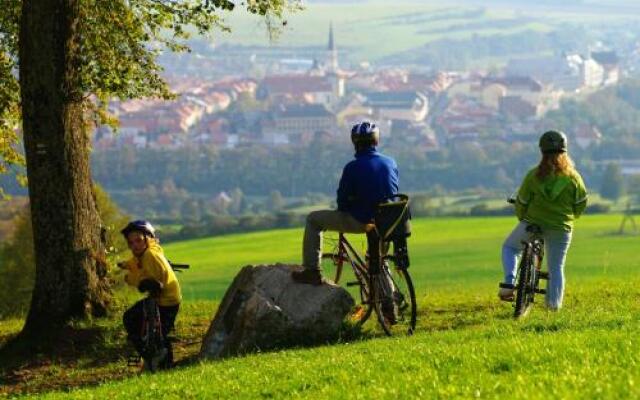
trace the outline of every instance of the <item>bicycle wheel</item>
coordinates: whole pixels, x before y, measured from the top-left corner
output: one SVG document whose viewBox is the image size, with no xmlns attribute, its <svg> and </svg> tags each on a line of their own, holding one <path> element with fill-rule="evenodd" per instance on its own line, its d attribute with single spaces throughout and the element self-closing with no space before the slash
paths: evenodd
<svg viewBox="0 0 640 400">
<path fill-rule="evenodd" d="M 328 280 L 329 280 L 338 285 L 342 277 L 342 272 L 345 268 L 348 269 L 351 267 L 349 259 L 342 255 L 335 253 L 323 253 L 321 257 L 321 266 L 323 277 Z"/>
<path fill-rule="evenodd" d="M 363 268 L 356 266 L 352 266 L 351 260 L 344 256 L 331 253 L 326 253 L 322 255 L 321 262 L 325 277 L 331 280 L 338 285 L 340 281 L 345 282 L 346 288 L 355 300 L 355 305 L 347 317 L 347 320 L 357 327 L 362 326 L 368 319 L 372 312 L 370 297 L 369 280 L 368 274 Z"/>
<path fill-rule="evenodd" d="M 533 255 L 530 247 L 527 247 L 524 251 L 520 264 L 516 288 L 516 298 L 514 308 L 514 318 L 520 318 L 528 312 L 530 306 L 533 301 L 533 288 L 530 282 L 535 281 Z"/>
<path fill-rule="evenodd" d="M 372 287 L 374 306 L 378 320 L 382 328 L 386 335 L 390 336 L 395 333 L 405 332 L 410 335 L 415 331 L 417 319 L 417 305 L 415 292 L 412 280 L 408 270 L 393 268 L 386 264 L 382 268 L 381 273 L 372 279 Z M 394 315 L 389 315 L 392 311 Z"/>
</svg>

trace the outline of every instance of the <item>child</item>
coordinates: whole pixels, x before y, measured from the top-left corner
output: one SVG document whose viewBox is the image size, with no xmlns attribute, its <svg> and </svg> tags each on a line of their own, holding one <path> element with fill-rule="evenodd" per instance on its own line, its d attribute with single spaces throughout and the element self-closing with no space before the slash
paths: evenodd
<svg viewBox="0 0 640 400">
<path fill-rule="evenodd" d="M 145 361 L 145 369 L 156 370 L 158 366 L 171 366 L 173 359 L 170 343 L 167 339 L 168 334 L 173 328 L 181 300 L 181 291 L 178 281 L 155 236 L 155 230 L 149 222 L 141 220 L 137 220 L 129 223 L 121 232 L 124 236 L 133 255 L 131 259 L 118 265 L 129 272 L 125 277 L 125 282 L 141 291 L 150 291 L 149 295 L 155 299 L 158 305 L 161 324 L 161 332 L 164 339 L 166 348 L 161 352 L 152 356 L 143 353 L 144 345 L 141 335 L 141 330 L 143 319 L 143 300 L 139 301 L 126 311 L 123 316 L 123 322 L 128 334 L 128 338 L 133 344 Z"/>
</svg>

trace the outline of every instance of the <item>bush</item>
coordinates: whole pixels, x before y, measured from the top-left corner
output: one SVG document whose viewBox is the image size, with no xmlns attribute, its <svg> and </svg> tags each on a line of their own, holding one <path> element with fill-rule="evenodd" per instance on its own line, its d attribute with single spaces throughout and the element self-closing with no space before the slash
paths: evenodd
<svg viewBox="0 0 640 400">
<path fill-rule="evenodd" d="M 30 304 L 32 290 L 35 283 L 35 259 L 30 210 L 27 204 L 19 214 L 16 220 L 15 230 L 12 237 L 0 246 L 0 277 L 0 319 L 12 316 L 21 316 L 27 312 Z M 100 215 L 107 234 L 106 248 L 110 256 L 127 247 L 119 231 L 126 223 L 128 219 L 127 215 L 122 214 L 109 197 L 101 188 L 96 186 L 94 192 Z M 112 262 L 111 256 L 107 261 Z"/>
</svg>

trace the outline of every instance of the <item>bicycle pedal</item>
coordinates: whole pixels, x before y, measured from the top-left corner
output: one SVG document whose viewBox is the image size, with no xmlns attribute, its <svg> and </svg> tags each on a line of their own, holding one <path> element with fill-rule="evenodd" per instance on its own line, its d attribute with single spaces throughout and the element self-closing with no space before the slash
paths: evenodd
<svg viewBox="0 0 640 400">
<path fill-rule="evenodd" d="M 535 289 L 535 293 L 540 294 L 546 294 L 546 289 Z"/>
<path fill-rule="evenodd" d="M 549 278 L 549 273 L 545 271 L 540 271 L 538 274 L 539 278 L 542 279 L 548 280 Z"/>
<path fill-rule="evenodd" d="M 353 281 L 355 282 L 347 282 L 346 285 L 348 287 L 357 286 L 361 286 L 361 283 L 357 281 Z"/>
</svg>

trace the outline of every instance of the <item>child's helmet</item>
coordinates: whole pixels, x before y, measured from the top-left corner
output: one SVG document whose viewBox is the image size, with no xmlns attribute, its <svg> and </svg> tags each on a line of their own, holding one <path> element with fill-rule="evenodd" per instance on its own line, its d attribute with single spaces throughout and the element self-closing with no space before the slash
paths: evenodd
<svg viewBox="0 0 640 400">
<path fill-rule="evenodd" d="M 146 236 L 155 237 L 155 229 L 149 221 L 143 220 L 136 220 L 128 223 L 126 227 L 121 230 L 121 233 L 127 238 L 128 234 L 135 231 L 143 233 Z"/>
</svg>

